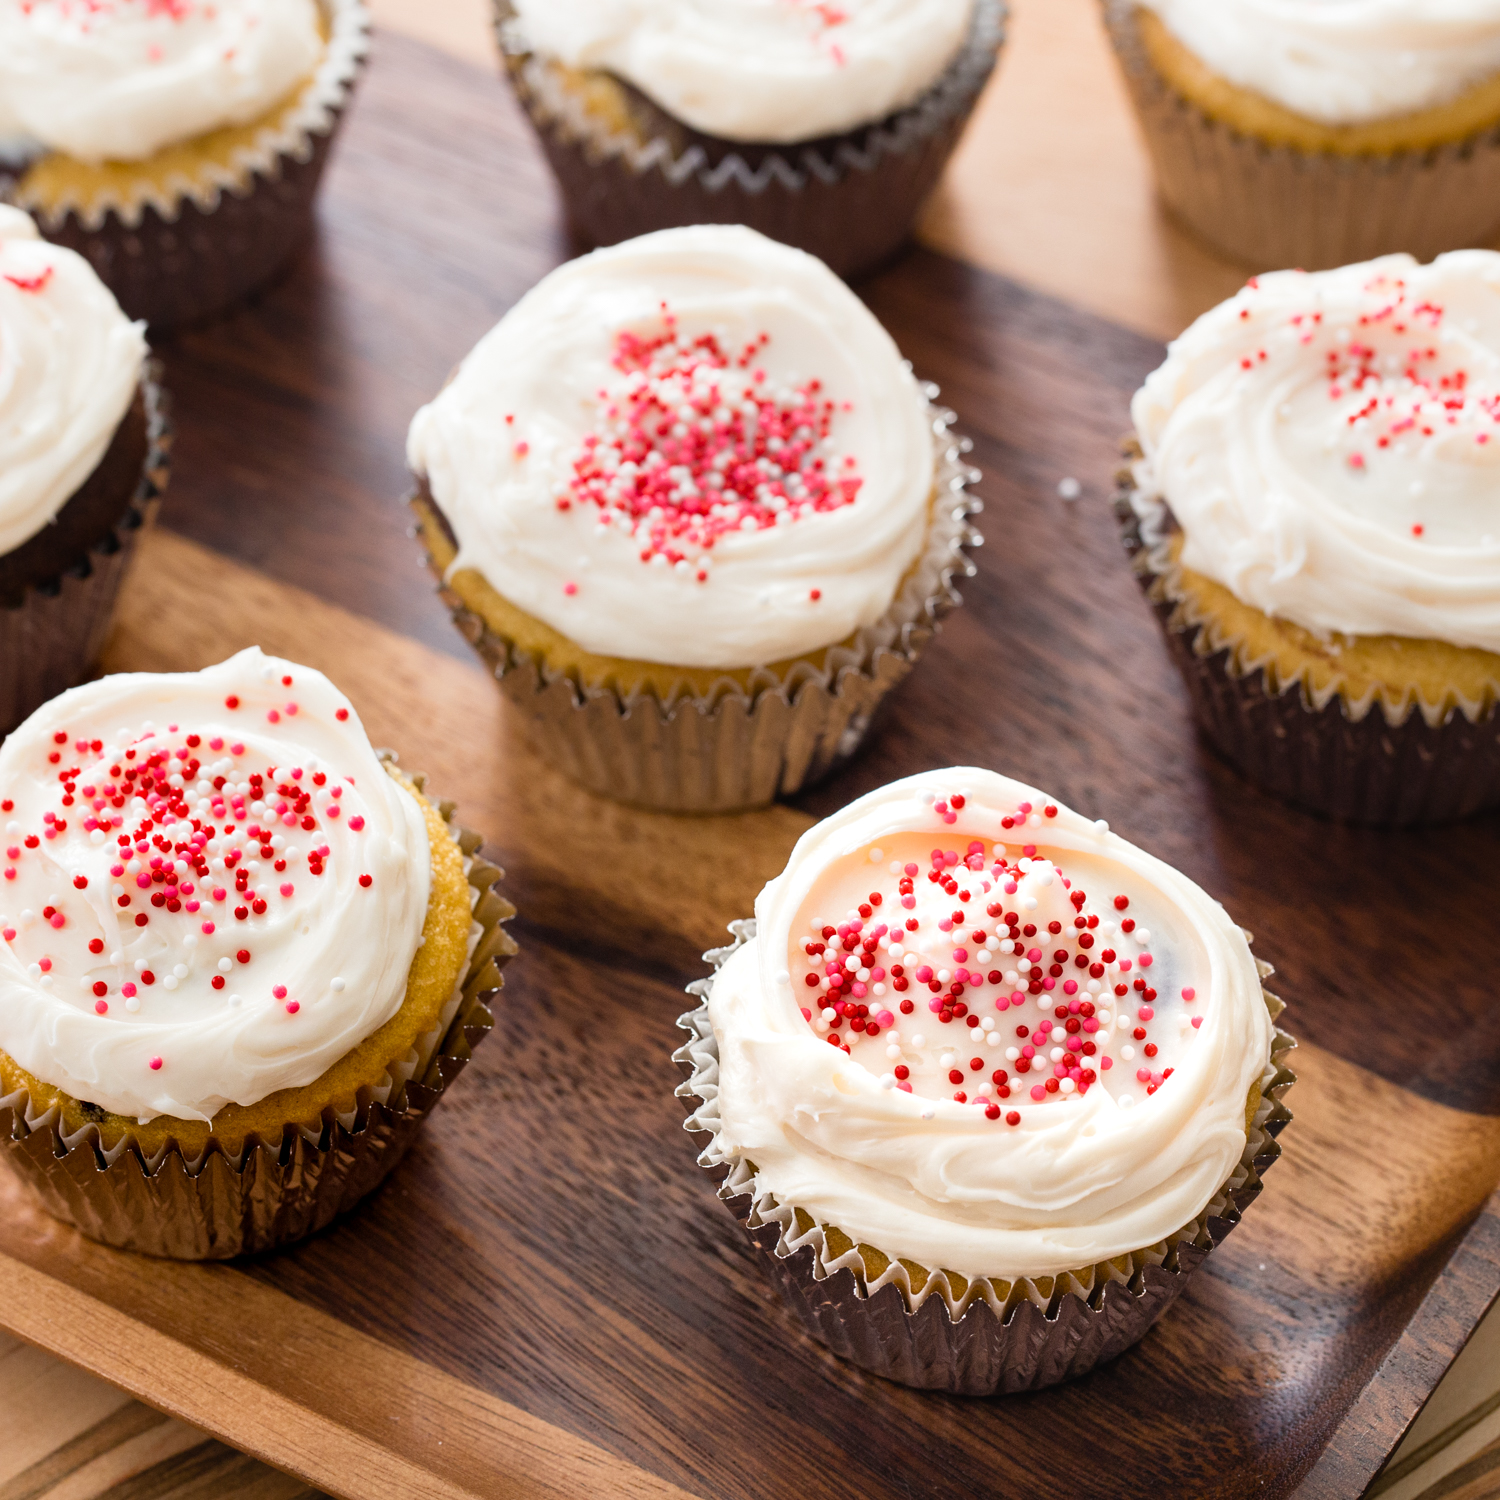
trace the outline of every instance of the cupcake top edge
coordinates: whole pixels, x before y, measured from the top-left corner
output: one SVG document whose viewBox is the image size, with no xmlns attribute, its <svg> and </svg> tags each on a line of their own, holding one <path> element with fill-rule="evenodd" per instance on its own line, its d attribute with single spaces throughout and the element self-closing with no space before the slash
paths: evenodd
<svg viewBox="0 0 1500 1500">
<path fill-rule="evenodd" d="M 1361 125 L 1439 107 L 1500 72 L 1500 0 L 1254 0 L 1138 0 L 1192 53 L 1224 79 L 1324 125 Z"/>
<path fill-rule="evenodd" d="M 969 767 L 923 773 L 876 790 L 808 831 L 756 902 L 757 934 L 717 972 L 707 1003 L 720 1054 L 717 1152 L 755 1163 L 758 1187 L 885 1253 L 973 1277 L 1048 1276 L 1148 1247 L 1195 1219 L 1231 1174 L 1245 1147 L 1247 1098 L 1268 1063 L 1273 1031 L 1247 940 L 1218 904 L 1174 869 L 1032 788 L 987 770 Z"/>
<path fill-rule="evenodd" d="M 313 73 L 323 49 L 316 0 L 0 0 L 0 145 L 62 152 L 87 162 L 142 160 L 161 149 L 223 127 L 248 124 L 268 111 Z"/>
<path fill-rule="evenodd" d="M 1132 416 L 1144 456 L 1135 469 L 1140 496 L 1166 502 L 1182 531 L 1182 564 L 1224 585 L 1246 604 L 1321 634 L 1398 635 L 1500 652 L 1500 252 L 1468 250 L 1449 253 L 1424 266 L 1401 254 L 1320 273 L 1279 272 L 1254 278 L 1237 295 L 1204 314 L 1179 337 L 1133 399 Z"/>
<path fill-rule="evenodd" d="M 36 1078 L 125 1117 L 209 1120 L 225 1103 L 252 1105 L 279 1089 L 308 1085 L 398 1011 L 421 935 L 431 886 L 431 854 L 423 809 L 383 768 L 349 702 L 323 674 L 251 649 L 197 673 L 115 675 L 69 691 L 38 710 L 0 749 L 0 1048 Z"/>
<path fill-rule="evenodd" d="M 962 48 L 975 0 L 837 0 L 837 4 L 779 0 L 515 0 L 522 33 L 529 47 L 572 68 L 608 71 L 626 80 L 683 123 L 724 140 L 783 145 L 848 131 L 876 122 L 917 100 L 939 77 Z"/>
<path fill-rule="evenodd" d="M 143 325 L 131 322 L 86 260 L 72 250 L 42 240 L 28 214 L 0 204 L 0 556 L 15 550 L 52 520 L 100 462 L 134 396 L 147 352 Z"/>
<path fill-rule="evenodd" d="M 453 571 L 474 568 L 506 599 L 596 655 L 678 666 L 733 669 L 787 660 L 849 638 L 884 615 L 924 544 L 932 503 L 937 450 L 926 399 L 891 338 L 864 305 L 820 260 L 740 226 L 695 226 L 650 234 L 569 262 L 542 279 L 471 351 L 447 386 L 412 419 L 408 462 L 425 479 L 459 542 Z"/>
</svg>

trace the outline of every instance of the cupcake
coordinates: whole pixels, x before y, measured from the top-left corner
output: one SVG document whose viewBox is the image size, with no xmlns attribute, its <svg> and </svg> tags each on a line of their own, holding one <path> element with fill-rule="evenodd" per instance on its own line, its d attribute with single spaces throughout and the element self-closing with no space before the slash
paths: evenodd
<svg viewBox="0 0 1500 1500">
<path fill-rule="evenodd" d="M 699 1159 L 807 1329 L 845 1358 L 905 1384 L 971 1395 L 1033 1389 L 1079 1375 L 1140 1339 L 1257 1194 L 1288 1113 L 1279 1098 L 1294 1079 L 1281 1063 L 1292 1041 L 1273 1024 L 1281 1003 L 1260 988 L 1269 971 L 1219 904 L 1173 868 L 1032 789 L 986 770 L 959 768 L 913 776 L 870 793 L 807 832 L 756 902 L 754 921 L 735 924 L 738 943 L 711 955 L 715 976 L 692 987 L 704 1003 L 680 1022 L 692 1039 L 678 1051 L 690 1129 L 710 1137 Z"/>
<path fill-rule="evenodd" d="M 1339 4 L 1302 4 L 1279 0 L 1104 0 L 1108 25 L 1147 139 L 1162 196 L 1168 208 L 1218 251 L 1256 268 L 1293 265 L 1318 270 L 1399 250 L 1430 256 L 1490 240 L 1500 226 L 1500 7 L 1488 1 L 1456 8 L 1418 0 L 1348 0 Z"/>
<path fill-rule="evenodd" d="M 179 1258 L 217 1258 L 274 1247 L 321 1228 L 383 1179 L 490 1020 L 484 1005 L 500 984 L 497 968 L 514 950 L 499 924 L 512 910 L 488 889 L 499 872 L 471 858 L 479 841 L 449 826 L 450 809 L 373 751 L 347 699 L 320 673 L 249 650 L 198 674 L 120 674 L 71 690 L 42 708 L 0 746 L 0 810 L 7 822 L 0 883 L 0 1110 L 6 1111 L 3 1154 L 53 1213 L 108 1243 Z"/>
<path fill-rule="evenodd" d="M 361 0 L 0 0 L 0 196 L 33 213 L 47 237 L 84 254 L 130 316 L 162 327 L 216 314 L 263 284 L 282 267 L 311 232 L 312 199 L 367 44 L 367 16 Z"/>
<path fill-rule="evenodd" d="M 1209 740 L 1250 779 L 1305 808 L 1341 819 L 1372 823 L 1430 822 L 1500 806 L 1500 500 L 1500 254 L 1462 250 L 1423 266 L 1401 255 L 1321 273 L 1283 272 L 1260 277 L 1189 327 L 1133 399 L 1135 443 L 1117 506 L 1136 567 Z"/>
<path fill-rule="evenodd" d="M 1003 0 L 847 0 L 839 5 L 769 4 L 748 0 L 493 0 L 506 68 L 554 169 L 574 232 L 589 244 L 606 245 L 656 229 L 699 223 L 742 223 L 817 255 L 842 276 L 859 275 L 889 258 L 905 239 L 952 151 L 999 54 L 1006 12 Z"/>
<path fill-rule="evenodd" d="M 854 752 L 890 689 L 903 678 L 957 597 L 950 579 L 972 571 L 961 548 L 974 542 L 961 444 L 880 325 L 844 284 L 816 259 L 740 226 L 701 226 L 656 233 L 569 263 L 545 278 L 471 351 L 438 397 L 415 415 L 407 442 L 421 536 L 457 623 L 534 726 L 549 758 L 595 790 L 627 802 L 682 811 L 729 810 L 794 792 Z"/>
<path fill-rule="evenodd" d="M 25 213 L 0 204 L 0 735 L 16 726 L 44 701 L 86 677 L 102 647 L 118 590 L 136 541 L 166 481 L 167 441 L 165 406 L 140 326 L 130 321 L 84 260 L 68 249 L 44 242 Z"/>
</svg>

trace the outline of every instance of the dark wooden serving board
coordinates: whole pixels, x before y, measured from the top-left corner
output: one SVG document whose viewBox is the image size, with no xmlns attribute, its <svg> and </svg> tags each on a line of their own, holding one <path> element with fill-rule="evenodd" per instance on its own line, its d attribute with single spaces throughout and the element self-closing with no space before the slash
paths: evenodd
<svg viewBox="0 0 1500 1500">
<path fill-rule="evenodd" d="M 376 738 L 431 775 L 506 868 L 522 955 L 508 970 L 496 1031 L 387 1187 L 340 1226 L 287 1253 L 237 1266 L 179 1266 L 100 1249 L 41 1216 L 0 1177 L 0 1324 L 334 1494 L 362 1499 L 445 1496 L 949 1497 L 1354 1496 L 1364 1489 L 1500 1286 L 1500 1031 L 1492 1020 L 1500 823 L 1395 834 L 1339 829 L 1289 811 L 1247 787 L 1196 742 L 1182 694 L 1120 552 L 1107 499 L 1129 394 L 1162 353 L 1152 342 L 964 265 L 917 250 L 861 289 L 922 375 L 940 382 L 985 474 L 979 576 L 865 756 L 794 807 L 699 821 L 631 812 L 582 794 L 540 762 L 445 618 L 407 533 L 403 439 L 409 415 L 499 314 L 569 249 L 537 151 L 497 79 L 408 42 L 383 36 L 329 173 L 318 244 L 259 304 L 164 350 L 179 426 L 175 480 L 121 610 L 109 668 L 194 668 L 253 641 L 327 670 L 351 693 Z M 985 763 L 1035 782 L 1186 870 L 1254 932 L 1301 1041 L 1284 1152 L 1261 1200 L 1144 1343 L 1079 1383 L 1030 1397 L 975 1402 L 914 1393 L 845 1367 L 794 1328 L 692 1158 L 670 1064 L 683 987 L 812 819 L 891 777 L 944 763 Z M 1067 474 L 1084 482 L 1075 504 L 1056 493 Z"/>
</svg>

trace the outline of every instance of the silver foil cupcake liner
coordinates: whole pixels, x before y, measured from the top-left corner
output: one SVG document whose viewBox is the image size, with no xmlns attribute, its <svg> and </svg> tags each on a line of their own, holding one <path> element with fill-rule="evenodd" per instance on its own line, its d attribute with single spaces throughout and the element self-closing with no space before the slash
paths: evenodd
<svg viewBox="0 0 1500 1500">
<path fill-rule="evenodd" d="M 984 1279 L 967 1280 L 933 1268 L 918 1289 L 904 1265 L 895 1259 L 872 1281 L 857 1247 L 840 1248 L 808 1214 L 759 1189 L 752 1165 L 718 1147 L 718 1044 L 707 1012 L 711 978 L 687 986 L 703 1003 L 677 1022 L 691 1039 L 672 1055 L 688 1079 L 675 1091 L 689 1112 L 685 1129 L 709 1136 L 697 1161 L 719 1185 L 716 1193 L 743 1228 L 785 1301 L 812 1336 L 865 1370 L 910 1386 L 975 1396 L 1036 1390 L 1079 1376 L 1138 1342 L 1261 1192 L 1261 1177 L 1281 1153 L 1276 1138 L 1292 1117 L 1281 1098 L 1296 1080 L 1285 1060 L 1296 1042 L 1277 1026 L 1261 1085 L 1262 1095 L 1239 1165 L 1199 1216 L 1164 1240 L 1124 1257 L 1128 1271 L 1112 1261 L 1038 1282 L 1023 1278 L 998 1286 Z M 752 919 L 731 923 L 732 944 L 704 955 L 716 971 L 756 930 Z M 1261 991 L 1273 1020 L 1283 1008 L 1280 999 Z M 1257 960 L 1262 979 L 1273 971 Z"/>
<path fill-rule="evenodd" d="M 471 953 L 466 971 L 437 1028 L 390 1068 L 381 1086 L 361 1092 L 352 1112 L 327 1111 L 317 1131 L 288 1125 L 278 1141 L 253 1140 L 235 1157 L 213 1141 L 199 1159 L 189 1161 L 175 1145 L 148 1159 L 127 1138 L 106 1151 L 95 1124 L 65 1132 L 56 1107 L 37 1112 L 25 1089 L 0 1098 L 0 1157 L 26 1183 L 46 1211 L 104 1244 L 185 1261 L 219 1259 L 273 1250 L 320 1231 L 376 1188 L 397 1165 L 426 1116 L 435 1108 L 494 1024 L 490 1007 L 502 983 L 500 970 L 517 949 L 503 927 L 515 909 L 492 888 L 502 871 L 475 856 L 482 837 L 456 828 L 452 832 L 464 855 L 472 902 Z M 453 804 L 436 801 L 443 818 L 451 819 Z M 421 791 L 424 777 L 409 778 Z"/>
<path fill-rule="evenodd" d="M 1174 523 L 1163 503 L 1140 494 L 1129 467 L 1120 471 L 1115 507 L 1125 549 L 1186 687 L 1199 726 L 1212 745 L 1249 781 L 1301 808 L 1346 823 L 1397 826 L 1442 822 L 1500 807 L 1500 719 L 1495 698 L 1427 703 L 1414 694 L 1397 699 L 1371 693 L 1357 700 L 1346 697 L 1335 683 L 1321 690 L 1302 678 L 1281 679 L 1272 661 L 1257 658 L 1216 620 L 1204 616 L 1178 583 L 1179 568 L 1169 546 Z"/>
<path fill-rule="evenodd" d="M 843 134 L 791 145 L 756 145 L 725 140 L 688 129 L 616 80 L 610 80 L 634 99 L 638 114 L 661 125 L 661 133 L 626 129 L 590 113 L 547 60 L 530 52 L 511 0 L 494 0 L 494 18 L 507 73 L 540 139 L 561 189 L 574 231 L 593 245 L 608 245 L 657 229 L 700 223 L 741 223 L 816 255 L 841 275 L 855 277 L 889 259 L 909 236 L 916 214 L 941 175 L 1005 41 L 1005 0 L 978 0 L 964 47 L 938 80 L 912 105 L 870 125 Z"/>
<path fill-rule="evenodd" d="M 324 56 L 295 109 L 275 125 L 262 128 L 251 145 L 239 149 L 228 168 L 207 170 L 193 181 L 175 174 L 167 190 L 143 181 L 123 197 L 48 205 L 26 191 L 24 175 L 0 171 L 0 198 L 32 213 L 45 237 L 84 255 L 130 317 L 160 328 L 196 322 L 226 310 L 273 277 L 312 233 L 312 204 L 333 141 L 369 47 L 369 17 L 363 0 L 319 0 L 329 34 Z"/>
<path fill-rule="evenodd" d="M 1404 250 L 1425 261 L 1447 250 L 1489 243 L 1500 226 L 1500 128 L 1490 129 L 1448 146 L 1382 155 L 1344 155 L 1268 145 L 1233 131 L 1178 94 L 1155 70 L 1140 39 L 1136 0 L 1103 0 L 1106 22 L 1147 141 L 1161 197 L 1173 214 L 1216 250 L 1256 271 L 1283 268 L 1325 269 Z"/>
<path fill-rule="evenodd" d="M 891 690 L 903 680 L 938 630 L 941 617 L 962 602 L 953 580 L 976 572 L 963 550 L 983 544 L 969 519 L 982 505 L 966 488 L 981 476 L 964 459 L 972 444 L 951 432 L 954 413 L 929 405 L 937 459 L 931 520 L 924 553 L 881 621 L 859 632 L 851 646 L 829 649 L 823 669 L 801 662 L 783 678 L 763 671 L 747 693 L 729 678 L 708 697 L 681 696 L 666 705 L 648 691 L 624 698 L 612 689 L 581 688 L 567 673 L 550 671 L 495 632 L 438 578 L 457 627 L 493 672 L 507 696 L 524 713 L 534 739 L 548 760 L 594 792 L 625 803 L 678 812 L 724 812 L 767 804 L 779 796 L 790 796 L 826 775 L 856 752 Z M 924 386 L 930 403 L 937 387 Z"/>
<path fill-rule="evenodd" d="M 120 587 L 134 555 L 137 540 L 154 517 L 168 480 L 171 440 L 168 397 L 159 384 L 161 362 L 148 359 L 141 380 L 147 427 L 147 456 L 135 491 L 113 529 L 59 576 L 27 588 L 16 602 L 0 605 L 0 734 L 14 728 L 45 702 L 85 679 L 104 647 Z"/>
</svg>

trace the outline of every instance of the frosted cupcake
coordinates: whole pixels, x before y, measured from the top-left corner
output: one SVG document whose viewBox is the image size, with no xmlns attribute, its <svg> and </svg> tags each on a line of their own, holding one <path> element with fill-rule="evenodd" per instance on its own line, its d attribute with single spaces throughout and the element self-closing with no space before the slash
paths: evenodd
<svg viewBox="0 0 1500 1500">
<path fill-rule="evenodd" d="M 1260 278 L 1191 325 L 1131 405 L 1140 455 L 1122 478 L 1127 542 L 1209 739 L 1253 781 L 1314 811 L 1361 822 L 1407 823 L 1455 817 L 1500 804 L 1500 746 L 1494 721 L 1500 670 L 1500 425 L 1500 254 L 1465 250 L 1423 266 L 1403 255 L 1313 275 L 1290 271 Z"/>
<path fill-rule="evenodd" d="M 1454 7 L 1416 0 L 1104 0 L 1109 23 L 1147 137 L 1164 201 L 1181 219 L 1223 253 L 1259 268 L 1294 265 L 1316 270 L 1399 250 L 1423 257 L 1487 241 L 1500 226 L 1500 2 L 1472 0 Z"/>
<path fill-rule="evenodd" d="M 468 858 L 478 842 L 449 828 L 446 809 L 374 753 L 349 703 L 321 673 L 250 650 L 199 674 L 121 674 L 73 690 L 45 706 L 0 746 L 0 812 L 6 819 L 0 871 L 0 1107 L 11 1115 L 4 1156 L 38 1192 L 47 1208 L 95 1237 L 159 1254 L 201 1259 L 269 1248 L 319 1228 L 374 1186 L 394 1164 L 459 1058 L 490 1023 L 483 1004 L 512 948 L 498 924 L 511 909 L 487 890 L 497 872 Z"/>
<path fill-rule="evenodd" d="M 807 1328 L 846 1358 L 909 1385 L 973 1394 L 1032 1389 L 1081 1374 L 1138 1340 L 1260 1190 L 1259 1174 L 1279 1153 L 1273 1137 L 1290 1117 L 1279 1099 L 1293 1078 L 1280 1064 L 1292 1042 L 1272 1024 L 1281 1003 L 1265 993 L 1246 936 L 1205 892 L 1159 860 L 1027 787 L 985 770 L 958 768 L 906 778 L 867 795 L 805 833 L 729 949 L 713 954 L 715 977 L 694 987 L 705 1003 L 680 1022 L 693 1039 L 675 1055 L 688 1074 L 689 1128 L 711 1136 L 700 1158 Z"/>
<path fill-rule="evenodd" d="M 854 752 L 886 694 L 905 675 L 956 598 L 950 579 L 971 570 L 960 548 L 972 540 L 961 447 L 886 333 L 859 300 L 820 261 L 742 227 L 704 226 L 657 233 L 571 262 L 542 280 L 468 355 L 443 391 L 414 417 L 407 442 L 422 537 L 458 624 L 537 728 L 550 758 L 596 790 L 634 803 L 701 812 L 753 805 L 796 790 Z"/>
<path fill-rule="evenodd" d="M 85 255 L 131 317 L 166 326 L 217 313 L 261 285 L 284 265 L 310 232 L 312 198 L 366 46 L 366 12 L 359 0 L 0 0 L 0 195 L 33 213 L 47 236 Z"/>
<path fill-rule="evenodd" d="M 12 728 L 43 702 L 87 676 L 104 641 L 115 600 L 138 535 L 166 481 L 167 438 L 164 397 L 155 383 L 140 325 L 131 323 L 85 261 L 71 251 L 42 241 L 26 214 L 0 204 L 0 735 Z"/>
<path fill-rule="evenodd" d="M 924 199 L 934 186 L 998 57 L 1005 16 L 1004 0 L 850 0 L 837 6 L 776 4 L 747 0 L 494 0 L 508 73 L 549 157 L 575 231 L 591 244 L 609 244 L 655 229 L 695 223 L 742 223 L 816 254 L 842 275 L 856 275 L 886 260 L 906 238 Z"/>
</svg>

